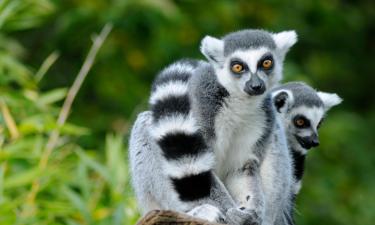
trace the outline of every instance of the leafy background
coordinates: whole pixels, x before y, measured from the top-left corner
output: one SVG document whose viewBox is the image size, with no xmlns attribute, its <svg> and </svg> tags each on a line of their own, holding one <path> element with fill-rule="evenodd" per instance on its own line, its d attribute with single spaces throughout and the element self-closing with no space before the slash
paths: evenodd
<svg viewBox="0 0 375 225">
<path fill-rule="evenodd" d="M 373 64 L 375 60 L 375 6 L 372 0 L 350 1 L 326 0 L 286 1 L 272 0 L 244 1 L 142 0 L 1 0 L 0 8 L 0 224 L 134 224 L 139 216 L 130 186 L 126 155 L 127 135 L 137 113 L 145 109 L 151 81 L 159 70 L 176 59 L 184 57 L 203 58 L 198 50 L 199 43 L 204 35 L 221 36 L 232 31 L 245 28 L 262 28 L 276 32 L 291 29 L 297 30 L 299 41 L 288 54 L 285 65 L 285 80 L 303 80 L 320 90 L 338 93 L 344 100 L 343 104 L 332 110 L 320 132 L 322 145 L 309 154 L 307 171 L 302 192 L 298 199 L 296 220 L 300 224 L 373 224 L 375 217 L 375 141 L 374 137 L 375 113 L 373 88 L 375 83 Z M 93 34 L 98 33 L 107 21 L 114 26 L 75 101 L 67 122 L 61 128 L 55 123 L 67 92 L 80 68 L 92 43 Z M 61 134 L 58 143 L 50 156 L 46 169 L 39 166 L 49 134 L 58 127 Z M 39 181 L 39 190 L 35 197 L 30 197 L 31 186 L 34 181 Z"/>
</svg>

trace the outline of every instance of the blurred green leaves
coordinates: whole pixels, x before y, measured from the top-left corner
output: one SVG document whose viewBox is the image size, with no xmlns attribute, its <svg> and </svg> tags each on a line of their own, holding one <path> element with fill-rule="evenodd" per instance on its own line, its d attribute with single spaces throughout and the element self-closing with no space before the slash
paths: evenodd
<svg viewBox="0 0 375 225">
<path fill-rule="evenodd" d="M 134 197 L 129 192 L 129 177 L 123 143 L 122 137 L 117 135 L 108 135 L 106 139 L 106 147 L 103 154 L 88 150 L 84 151 L 73 143 L 66 143 L 55 150 L 51 157 L 50 162 L 46 170 L 40 171 L 37 164 L 41 151 L 29 149 L 34 145 L 37 149 L 43 139 L 42 137 L 29 138 L 17 141 L 17 145 L 6 146 L 1 150 L 0 161 L 1 166 L 0 175 L 0 211 L 2 216 L 0 220 L 1 224 L 52 224 L 134 224 L 139 216 L 137 211 Z M 26 204 L 27 193 L 32 181 L 37 178 L 41 179 L 41 190 L 32 206 Z M 35 207 L 26 216 L 16 212 L 29 207 Z"/>
<path fill-rule="evenodd" d="M 47 16 L 51 14 L 54 10 L 54 6 L 51 1 L 47 0 L 2 0 L 0 3 L 0 30 L 15 31 L 27 29 L 32 28 L 44 22 Z"/>
<path fill-rule="evenodd" d="M 103 144 L 102 149 L 92 150 L 85 150 L 76 142 L 77 138 L 91 134 L 89 129 L 69 122 L 60 127 L 56 122 L 58 113 L 61 109 L 61 103 L 66 97 L 68 88 L 62 87 L 42 90 L 38 82 L 48 78 L 47 73 L 59 57 L 54 51 L 44 60 L 40 61 L 42 65 L 33 67 L 24 62 L 26 55 L 31 53 L 16 39 L 9 36 L 14 32 L 19 32 L 42 25 L 55 8 L 51 1 L 12 0 L 0 2 L 0 23 L 1 27 L 0 42 L 0 213 L 0 224 L 134 224 L 138 216 L 134 198 L 129 192 L 129 177 L 122 135 L 109 135 L 102 140 Z M 60 137 L 56 146 L 49 158 L 49 162 L 45 168 L 40 166 L 40 160 L 43 156 L 50 133 L 59 127 Z M 40 180 L 37 184 L 39 190 L 35 198 L 30 198 L 31 188 L 35 180 Z M 39 67 L 38 72 L 34 69 Z"/>
</svg>

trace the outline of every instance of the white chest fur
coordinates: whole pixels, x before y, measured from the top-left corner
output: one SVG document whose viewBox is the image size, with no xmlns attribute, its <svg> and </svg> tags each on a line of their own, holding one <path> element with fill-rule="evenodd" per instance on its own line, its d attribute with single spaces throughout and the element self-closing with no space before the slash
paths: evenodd
<svg viewBox="0 0 375 225">
<path fill-rule="evenodd" d="M 216 160 L 215 172 L 220 178 L 224 178 L 228 172 L 241 168 L 248 159 L 256 158 L 253 151 L 255 143 L 258 141 L 262 134 L 266 118 L 261 108 L 262 97 L 235 97 L 231 96 L 225 103 L 215 119 L 215 131 L 216 137 L 214 145 L 213 143 Z"/>
</svg>

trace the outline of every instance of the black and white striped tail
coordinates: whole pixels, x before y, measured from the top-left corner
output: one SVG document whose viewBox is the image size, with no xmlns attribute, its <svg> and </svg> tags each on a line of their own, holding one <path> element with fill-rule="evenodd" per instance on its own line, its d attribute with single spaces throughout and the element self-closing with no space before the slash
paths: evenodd
<svg viewBox="0 0 375 225">
<path fill-rule="evenodd" d="M 180 199 L 184 201 L 191 201 L 206 197 L 210 194 L 212 182 L 212 176 L 211 169 L 214 163 L 214 158 L 213 153 L 208 151 L 205 141 L 191 113 L 191 102 L 188 91 L 188 82 L 198 64 L 196 61 L 187 61 L 186 60 L 176 62 L 165 69 L 160 73 L 154 82 L 150 99 L 150 104 L 153 116 L 153 125 L 151 133 L 162 150 L 165 159 L 164 168 L 165 172 L 170 178 L 175 189 L 179 195 Z"/>
</svg>

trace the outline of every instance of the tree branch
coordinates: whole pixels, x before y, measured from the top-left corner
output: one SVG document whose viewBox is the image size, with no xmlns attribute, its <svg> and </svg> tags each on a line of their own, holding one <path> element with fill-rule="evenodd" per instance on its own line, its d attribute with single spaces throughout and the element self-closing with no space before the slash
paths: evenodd
<svg viewBox="0 0 375 225">
<path fill-rule="evenodd" d="M 136 225 L 219 225 L 221 224 L 211 222 L 193 217 L 183 213 L 175 212 L 177 211 L 161 210 L 153 210 L 148 213 L 142 218 L 138 221 Z"/>
</svg>

